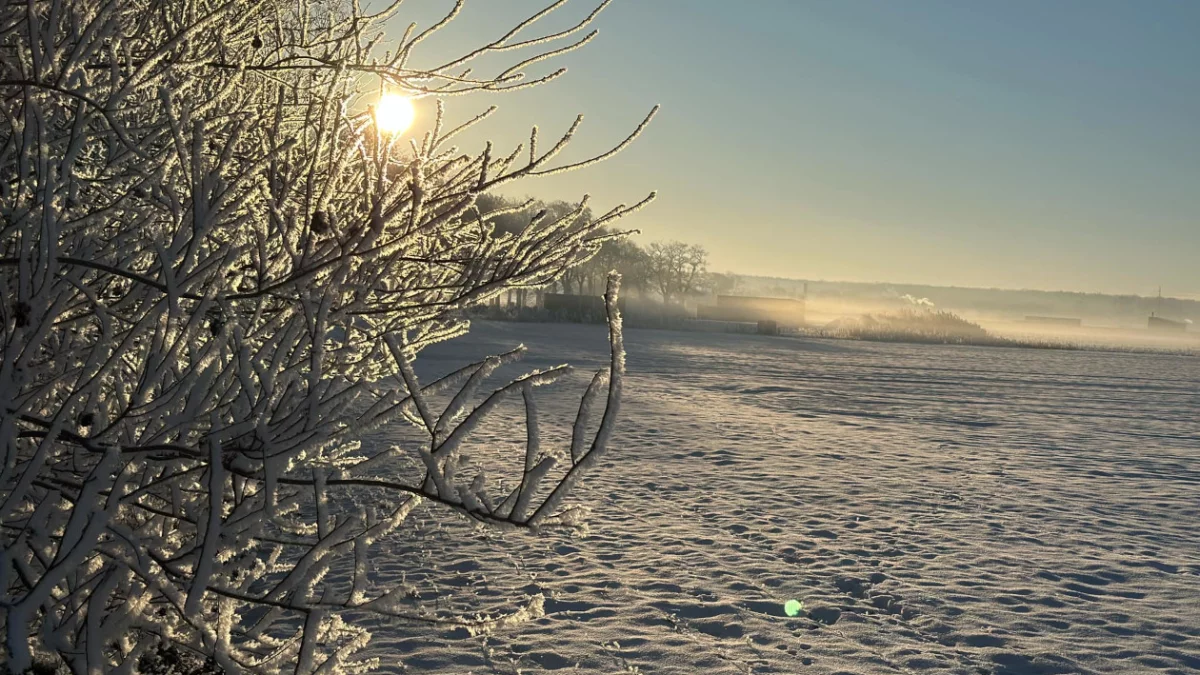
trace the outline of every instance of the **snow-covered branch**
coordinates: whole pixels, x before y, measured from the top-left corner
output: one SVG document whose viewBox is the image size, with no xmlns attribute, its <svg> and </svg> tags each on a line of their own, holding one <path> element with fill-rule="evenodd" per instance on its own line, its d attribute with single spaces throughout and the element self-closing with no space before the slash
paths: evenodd
<svg viewBox="0 0 1200 675">
<path fill-rule="evenodd" d="M 488 117 L 487 111 L 456 127 L 443 123 L 443 97 L 526 87 L 558 76 L 526 77 L 527 68 L 587 43 L 597 10 L 569 28 L 537 34 L 539 21 L 567 3 L 558 0 L 487 44 L 426 70 L 409 66 L 421 43 L 456 17 L 464 2 L 426 31 L 410 30 L 384 54 L 381 22 L 401 10 L 399 1 L 371 15 L 350 0 L 307 3 L 237 0 L 75 2 L 50 0 L 0 6 L 0 535 L 0 617 L 6 666 L 19 673 L 41 658 L 83 673 L 131 668 L 168 650 L 207 659 L 224 671 L 361 672 L 373 665 L 353 658 L 370 637 L 346 618 L 364 613 L 486 631 L 541 612 L 539 597 L 479 609 L 488 616 L 456 616 L 412 607 L 392 588 L 376 587 L 364 561 L 423 502 L 482 523 L 532 532 L 578 523 L 564 497 L 608 446 L 619 405 L 624 364 L 614 276 L 608 290 L 612 364 L 586 388 L 568 449 L 544 448 L 535 388 L 563 379 L 566 365 L 491 384 L 496 369 L 519 359 L 523 350 L 496 355 L 422 384 L 414 364 L 426 346 L 462 335 L 468 327 L 461 311 L 513 288 L 546 285 L 595 253 L 601 225 L 640 209 L 650 198 L 593 219 L 584 199 L 573 212 L 536 220 L 519 233 L 495 232 L 475 204 L 481 194 L 517 179 L 583 167 L 627 146 L 646 125 L 591 160 L 553 164 L 578 130 L 578 121 L 543 153 L 535 147 L 465 153 L 448 142 Z M 484 474 L 465 457 L 471 435 L 494 424 L 505 399 L 525 406 L 524 453 L 511 459 L 509 476 Z M 413 96 L 437 96 L 439 117 L 426 137 L 405 143 L 378 128 L 371 107 L 382 85 Z M 464 71 L 484 56 L 512 58 L 491 77 Z M 382 448 L 364 439 L 389 427 L 408 430 Z M 605 410 L 594 433 L 588 420 L 602 396 Z"/>
</svg>

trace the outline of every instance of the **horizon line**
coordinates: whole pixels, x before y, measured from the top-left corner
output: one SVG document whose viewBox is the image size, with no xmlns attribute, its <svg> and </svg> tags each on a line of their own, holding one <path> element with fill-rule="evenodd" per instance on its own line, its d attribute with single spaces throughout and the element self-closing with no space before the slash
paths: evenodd
<svg viewBox="0 0 1200 675">
<path fill-rule="evenodd" d="M 1175 300 L 1189 302 L 1200 302 L 1200 297 L 1153 295 L 1142 295 L 1135 293 L 1116 293 L 1100 291 L 1077 291 L 1061 289 L 1018 288 L 995 286 L 983 286 L 887 281 L 867 281 L 805 278 L 733 272 L 726 272 L 723 274 L 732 274 L 743 277 L 801 282 L 850 284 L 880 286 L 892 285 L 899 286 L 920 286 L 934 288 L 988 291 L 1049 293 L 1095 295 L 1114 297 L 1130 297 L 1144 299 L 1154 299 Z"/>
</svg>

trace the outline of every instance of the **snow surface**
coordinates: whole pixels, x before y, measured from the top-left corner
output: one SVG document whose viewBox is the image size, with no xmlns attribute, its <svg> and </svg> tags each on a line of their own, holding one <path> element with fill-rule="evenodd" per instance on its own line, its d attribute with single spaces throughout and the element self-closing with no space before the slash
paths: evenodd
<svg viewBox="0 0 1200 675">
<path fill-rule="evenodd" d="M 546 617 L 489 636 L 376 622 L 371 654 L 382 656 L 385 672 L 560 673 L 1196 673 L 1200 668 L 1200 358 L 1173 356 L 862 343 L 628 329 L 629 371 L 625 406 L 613 449 L 574 497 L 594 506 L 587 538 L 484 531 L 429 507 L 371 559 L 377 580 L 408 584 L 428 603 L 460 611 L 482 605 L 500 607 L 531 593 L 546 593 Z M 448 371 L 473 357 L 525 343 L 531 350 L 525 368 L 570 362 L 581 368 L 569 383 L 538 390 L 543 412 L 568 422 L 589 373 L 606 358 L 603 326 L 477 323 L 469 336 L 425 351 L 418 363 L 426 375 Z M 517 449 L 523 439 L 518 402 L 505 425 L 476 440 L 503 449 L 506 434 Z M 805 603 L 799 617 L 788 618 L 783 605 L 792 598 Z M 566 443 L 563 424 L 545 442 Z"/>
</svg>

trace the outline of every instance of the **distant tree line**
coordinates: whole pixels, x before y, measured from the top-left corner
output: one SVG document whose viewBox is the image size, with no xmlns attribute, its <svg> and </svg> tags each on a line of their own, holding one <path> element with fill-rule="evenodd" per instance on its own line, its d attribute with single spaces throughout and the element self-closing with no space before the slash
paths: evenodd
<svg viewBox="0 0 1200 675">
<path fill-rule="evenodd" d="M 733 293 L 739 285 L 739 277 L 731 273 L 722 274 L 708 271 L 708 252 L 704 247 L 679 241 L 653 242 L 644 247 L 603 227 L 591 236 L 600 249 L 589 260 L 568 270 L 552 287 L 552 291 L 580 295 L 602 294 L 608 273 L 614 269 L 622 274 L 624 289 L 646 296 L 655 297 L 668 304 L 679 302 L 688 296 L 703 293 Z M 476 201 L 482 214 L 496 213 L 496 216 L 482 216 L 497 234 L 519 235 L 533 223 L 543 219 L 554 219 L 578 210 L 578 205 L 563 201 L 546 202 L 535 200 L 524 202 L 494 195 L 483 195 Z M 591 222 L 590 209 L 585 209 L 580 222 Z"/>
</svg>

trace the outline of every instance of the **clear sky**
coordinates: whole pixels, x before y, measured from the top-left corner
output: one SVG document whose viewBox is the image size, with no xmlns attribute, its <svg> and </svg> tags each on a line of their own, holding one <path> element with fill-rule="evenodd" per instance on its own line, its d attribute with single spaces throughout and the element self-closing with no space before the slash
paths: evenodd
<svg viewBox="0 0 1200 675">
<path fill-rule="evenodd" d="M 492 102 L 502 107 L 489 136 L 506 148 L 527 138 L 529 124 L 539 124 L 544 142 L 581 112 L 587 116 L 574 157 L 621 139 L 655 102 L 664 105 L 660 116 L 636 146 L 606 164 L 583 172 L 522 183 L 518 192 L 546 198 L 574 198 L 590 192 L 601 206 L 637 199 L 655 188 L 660 200 L 627 224 L 644 230 L 640 240 L 681 239 L 708 247 L 712 269 L 786 277 L 1125 293 L 1200 296 L 1200 1 L 1183 0 L 618 0 L 596 21 L 601 33 L 591 45 L 556 62 L 570 69 L 565 78 L 529 93 L 448 101 L 455 117 L 466 117 Z M 429 58 L 497 36 L 543 0 L 473 0 L 455 28 L 429 47 Z M 448 1 L 409 0 L 403 19 L 427 23 Z M 574 0 L 553 27 L 587 12 L 589 0 Z"/>
</svg>

